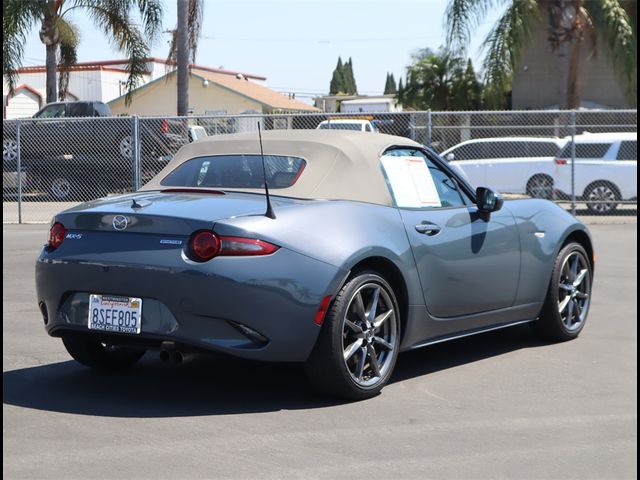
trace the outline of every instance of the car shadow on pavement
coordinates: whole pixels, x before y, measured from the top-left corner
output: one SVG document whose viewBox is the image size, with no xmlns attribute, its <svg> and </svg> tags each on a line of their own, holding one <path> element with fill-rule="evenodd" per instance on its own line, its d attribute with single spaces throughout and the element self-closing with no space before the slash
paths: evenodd
<svg viewBox="0 0 640 480">
<path fill-rule="evenodd" d="M 183 365 L 164 365 L 152 351 L 146 355 L 134 369 L 121 372 L 96 372 L 83 367 L 74 361 L 70 361 L 3 372 L 3 403 L 27 408 L 83 415 L 147 418 L 235 414 L 288 410 L 321 408 L 339 404 L 343 402 L 319 396 L 308 385 L 301 365 L 255 362 L 219 355 L 199 355 Z M 393 378 L 387 389 L 392 389 L 394 383 L 517 350 L 541 345 L 525 325 L 436 345 L 400 355 Z"/>
</svg>

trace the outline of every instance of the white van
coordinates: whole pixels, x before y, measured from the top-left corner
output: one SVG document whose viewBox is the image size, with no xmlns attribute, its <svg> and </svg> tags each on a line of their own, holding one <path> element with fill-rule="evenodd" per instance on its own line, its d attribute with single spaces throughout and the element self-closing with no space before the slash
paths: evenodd
<svg viewBox="0 0 640 480">
<path fill-rule="evenodd" d="M 347 130 L 369 132 L 378 132 L 378 130 L 372 122 L 368 120 L 352 119 L 334 119 L 322 121 L 315 129 L 328 129 Z"/>
</svg>

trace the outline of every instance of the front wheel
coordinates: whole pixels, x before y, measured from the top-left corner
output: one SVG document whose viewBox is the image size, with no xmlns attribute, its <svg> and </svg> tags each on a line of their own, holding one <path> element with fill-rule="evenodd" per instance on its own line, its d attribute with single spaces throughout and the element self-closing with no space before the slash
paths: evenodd
<svg viewBox="0 0 640 480">
<path fill-rule="evenodd" d="M 577 243 L 570 243 L 559 252 L 555 262 L 550 283 L 545 301 L 538 320 L 532 325 L 542 336 L 555 341 L 564 341 L 576 338 L 584 327 L 587 317 L 590 304 L 592 280 L 592 267 L 587 254 L 583 247 Z"/>
<path fill-rule="evenodd" d="M 337 295 L 328 312 L 315 347 L 306 365 L 307 374 L 313 386 L 323 393 L 344 398 L 357 400 L 369 398 L 378 394 L 390 378 L 397 358 L 400 334 L 400 314 L 396 298 L 393 290 L 386 280 L 374 272 L 361 272 L 350 278 Z"/>
<path fill-rule="evenodd" d="M 145 354 L 145 349 L 117 346 L 74 336 L 62 337 L 63 344 L 70 355 L 78 362 L 88 367 L 99 370 L 116 370 L 128 368 L 134 365 Z"/>
</svg>

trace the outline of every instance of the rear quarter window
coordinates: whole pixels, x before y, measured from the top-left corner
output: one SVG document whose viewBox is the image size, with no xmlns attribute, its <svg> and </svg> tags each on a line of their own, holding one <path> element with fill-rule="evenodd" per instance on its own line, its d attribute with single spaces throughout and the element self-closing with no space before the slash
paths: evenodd
<svg viewBox="0 0 640 480">
<path fill-rule="evenodd" d="M 264 179 L 261 155 L 221 155 L 219 156 L 206 156 L 193 158 L 180 165 L 160 182 L 161 186 L 174 187 L 231 188 L 245 188 L 260 189 L 264 188 Z M 306 165 L 305 159 L 296 157 L 264 155 L 267 182 L 270 189 L 278 189 L 287 188 L 295 184 L 301 175 Z"/>
<path fill-rule="evenodd" d="M 622 141 L 617 156 L 617 160 L 630 160 L 637 161 L 637 141 Z"/>
<path fill-rule="evenodd" d="M 612 144 L 610 143 L 575 143 L 575 155 L 577 159 L 602 159 L 610 149 Z M 563 149 L 560 155 L 563 158 L 571 158 L 572 154 L 572 147 L 570 141 Z"/>
</svg>

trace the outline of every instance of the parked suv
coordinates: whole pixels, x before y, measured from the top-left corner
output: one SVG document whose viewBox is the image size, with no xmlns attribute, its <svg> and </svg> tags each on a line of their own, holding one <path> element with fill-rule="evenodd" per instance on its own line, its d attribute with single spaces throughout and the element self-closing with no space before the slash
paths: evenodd
<svg viewBox="0 0 640 480">
<path fill-rule="evenodd" d="M 554 181 L 554 159 L 565 144 L 566 140 L 554 138 L 516 137 L 503 137 L 499 138 L 484 138 L 465 141 L 446 150 L 441 154 L 446 160 L 464 172 L 471 183 L 476 186 L 488 185 L 501 192 L 524 194 L 539 198 L 551 198 Z"/>
<path fill-rule="evenodd" d="M 593 214 L 605 214 L 614 212 L 621 200 L 637 200 L 637 132 L 626 132 L 624 133 L 586 133 L 575 136 L 575 169 L 571 168 L 572 144 L 570 140 L 556 158 L 555 187 L 559 196 L 569 198 L 572 190 L 572 170 L 575 171 L 574 185 L 576 198 L 587 202 L 587 209 Z"/>
<path fill-rule="evenodd" d="M 131 187 L 134 174 L 133 161 L 135 144 L 133 140 L 134 120 L 129 117 L 113 117 L 108 106 L 101 102 L 91 101 L 50 103 L 37 112 L 31 120 L 20 120 L 20 143 L 21 163 L 28 179 L 28 189 L 44 191 L 55 200 L 87 199 L 105 194 L 110 190 Z M 172 155 L 187 139 L 186 125 L 177 120 L 141 118 L 138 123 L 140 143 L 141 171 L 154 174 L 167 163 L 163 160 Z M 17 140 L 15 128 L 3 130 L 3 173 L 17 170 Z"/>
</svg>

